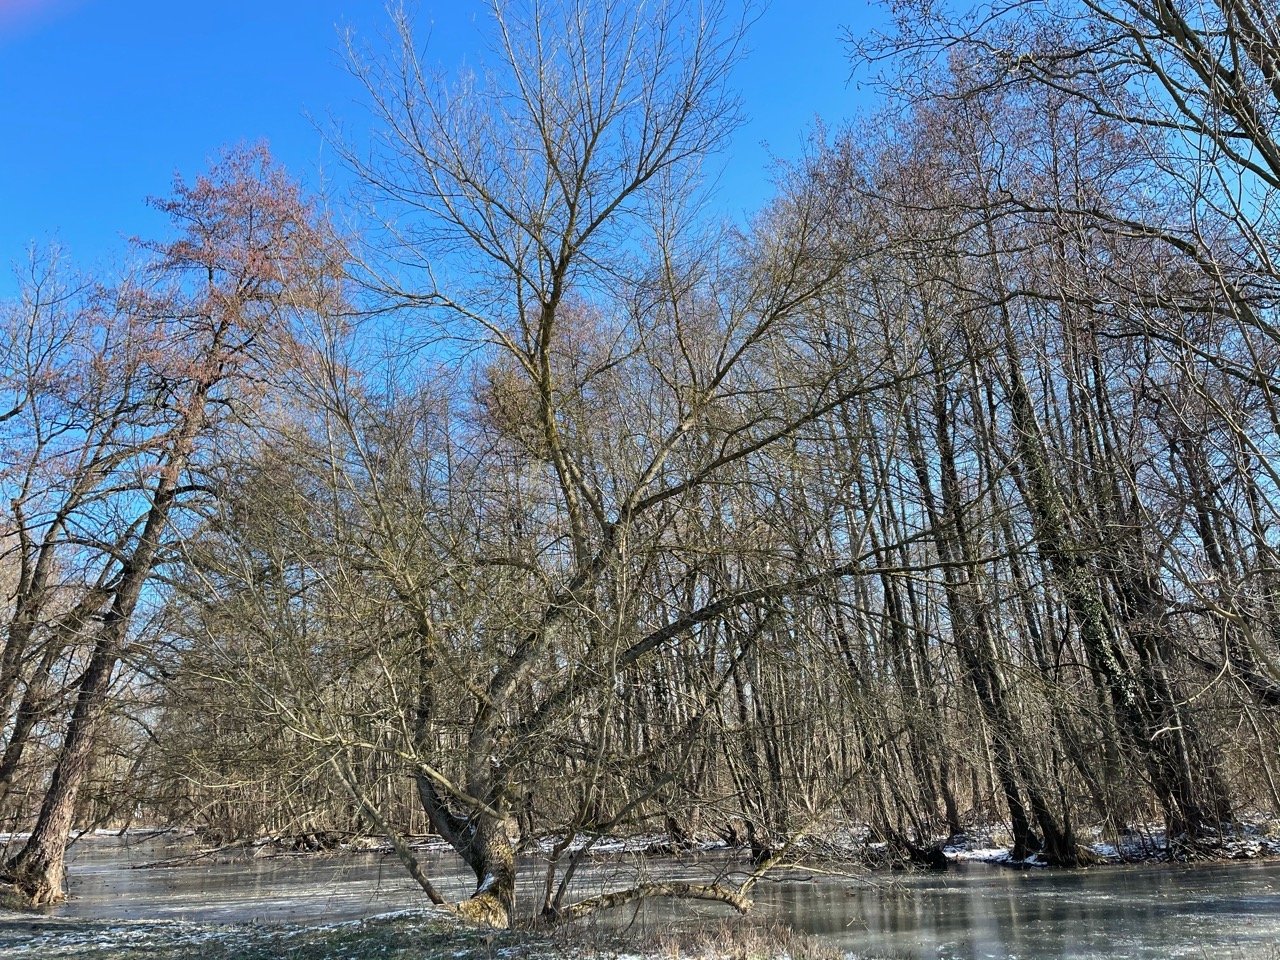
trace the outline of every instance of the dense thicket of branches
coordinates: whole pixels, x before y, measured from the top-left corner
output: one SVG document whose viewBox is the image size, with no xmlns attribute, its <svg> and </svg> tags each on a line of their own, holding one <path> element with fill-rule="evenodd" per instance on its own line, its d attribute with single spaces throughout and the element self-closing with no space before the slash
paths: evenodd
<svg viewBox="0 0 1280 960">
<path fill-rule="evenodd" d="M 12 826 L 38 828 L 3 873 L 37 901 L 61 894 L 61 851 L 72 825 L 166 819 L 230 836 L 385 834 L 432 900 L 442 899 L 404 837 L 430 830 L 447 840 L 478 878 L 464 915 L 504 925 L 514 909 L 516 857 L 544 839 L 552 850 L 535 906 L 551 919 L 581 915 L 568 885 L 595 837 L 658 830 L 675 846 L 714 835 L 745 845 L 763 866 L 800 838 L 864 823 L 899 856 L 929 860 L 929 846 L 977 821 L 1007 824 L 1016 856 L 1083 863 L 1082 830 L 1158 820 L 1184 849 L 1203 847 L 1252 811 L 1280 812 L 1280 557 L 1278 443 L 1280 100 L 1277 17 L 1262 4 L 1084 0 L 1025 4 L 949 19 L 923 8 L 859 53 L 896 69 L 895 112 L 817 142 L 746 231 L 715 226 L 693 204 L 701 164 L 733 130 L 738 107 L 727 84 L 741 35 L 717 12 L 677 2 L 641 16 L 622 2 L 497 11 L 496 65 L 485 77 L 449 87 L 424 70 L 406 21 L 398 60 L 352 58 L 386 136 L 372 158 L 350 151 L 381 225 L 366 244 L 342 244 L 261 156 L 236 159 L 168 205 L 184 235 L 159 253 L 147 284 L 102 291 L 37 271 L 6 314 L 0 385 L 4 645 L 0 652 L 0 809 Z M 744 905 L 748 888 L 661 884 L 613 896 L 684 895 Z"/>
</svg>

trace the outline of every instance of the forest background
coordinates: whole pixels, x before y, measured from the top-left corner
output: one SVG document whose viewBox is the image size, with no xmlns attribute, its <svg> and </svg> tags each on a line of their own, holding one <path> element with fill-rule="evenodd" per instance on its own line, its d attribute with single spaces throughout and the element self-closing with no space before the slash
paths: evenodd
<svg viewBox="0 0 1280 960">
<path fill-rule="evenodd" d="M 0 665 L 0 815 L 24 836 L 1 871 L 10 892 L 38 904 L 63 897 L 65 848 L 74 827 L 167 821 L 222 837 L 386 835 L 431 900 L 442 899 L 405 838 L 431 829 L 476 873 L 463 914 L 502 926 L 514 915 L 518 859 L 551 850 L 536 910 L 553 921 L 641 895 L 692 895 L 744 906 L 745 888 L 657 883 L 574 904 L 569 880 L 596 837 L 660 829 L 675 847 L 715 836 L 747 847 L 762 869 L 808 838 L 857 827 L 912 860 L 974 823 L 1006 825 L 1014 856 L 1073 867 L 1091 859 L 1081 830 L 1160 822 L 1171 850 L 1203 854 L 1248 818 L 1280 811 L 1276 774 L 1280 581 L 1277 576 L 1277 190 L 1280 186 L 1280 19 L 1255 0 L 1031 0 L 996 9 L 896 4 L 879 32 L 849 31 L 844 49 L 880 86 L 883 110 L 807 139 L 804 151 L 776 168 L 774 195 L 741 223 L 704 200 L 751 104 L 739 95 L 755 14 L 680 1 L 650 6 L 605 2 L 498 6 L 487 21 L 484 69 L 438 72 L 411 13 L 393 13 L 387 41 L 351 40 L 344 55 L 374 135 L 328 141 L 354 189 L 342 206 L 310 199 L 260 145 L 237 146 L 150 205 L 165 224 L 112 273 L 78 273 L 52 248 L 22 264 L 0 343 L 0 579 L 6 606 Z"/>
</svg>

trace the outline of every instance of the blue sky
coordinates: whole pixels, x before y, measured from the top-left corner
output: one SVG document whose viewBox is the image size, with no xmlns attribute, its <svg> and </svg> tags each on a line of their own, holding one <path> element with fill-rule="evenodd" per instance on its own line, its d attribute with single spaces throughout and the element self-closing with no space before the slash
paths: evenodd
<svg viewBox="0 0 1280 960">
<path fill-rule="evenodd" d="M 0 296 L 13 293 L 8 265 L 25 258 L 29 244 L 57 241 L 80 267 L 99 269 L 124 254 L 126 236 L 158 234 L 163 224 L 143 203 L 145 196 L 167 194 L 175 172 L 196 175 L 223 145 L 266 139 L 280 162 L 313 190 L 325 183 L 340 191 L 345 176 L 324 137 L 331 116 L 344 122 L 359 142 L 363 113 L 359 85 L 343 70 L 338 29 L 345 25 L 375 45 L 389 23 L 383 4 L 375 0 L 226 0 L 216 3 L 146 0 L 0 0 L 0 265 Z M 816 116 L 835 126 L 868 103 L 869 94 L 848 82 L 849 68 L 840 38 L 843 28 L 866 29 L 880 17 L 868 0 L 793 2 L 773 0 L 748 35 L 749 54 L 736 75 L 749 119 L 728 156 L 717 199 L 728 214 L 756 209 L 770 194 L 769 156 L 795 157 Z M 421 36 L 430 25 L 429 59 L 447 67 L 463 62 L 481 44 L 488 4 L 474 0 L 419 0 L 415 8 Z"/>
</svg>

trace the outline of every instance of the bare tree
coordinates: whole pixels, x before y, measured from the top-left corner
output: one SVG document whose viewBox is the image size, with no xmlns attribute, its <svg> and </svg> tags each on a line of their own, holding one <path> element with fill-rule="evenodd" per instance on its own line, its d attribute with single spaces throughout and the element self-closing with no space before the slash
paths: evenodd
<svg viewBox="0 0 1280 960">
<path fill-rule="evenodd" d="M 333 274 L 334 249 L 293 187 L 259 148 L 230 155 L 212 173 L 189 184 L 177 181 L 174 199 L 156 202 L 180 231 L 174 241 L 150 247 L 154 265 L 135 281 L 104 290 L 59 333 L 45 334 L 37 310 L 29 314 L 52 377 L 31 377 L 22 409 L 29 416 L 10 421 L 27 458 L 11 499 L 21 557 L 20 587 L 6 649 L 17 659 L 26 656 L 35 626 L 60 634 L 83 632 L 87 652 L 73 685 L 72 705 L 38 817 L 26 844 L 4 867 L 4 878 L 36 905 L 63 898 L 63 862 L 80 788 L 88 775 L 115 674 L 155 573 L 172 559 L 168 552 L 181 512 L 205 491 L 192 477 L 226 413 L 249 395 L 264 353 L 286 328 L 292 313 L 330 295 L 324 278 Z M 50 419 L 43 399 L 63 400 L 72 416 Z M 58 568 L 83 572 L 78 583 L 52 581 Z M 60 595 L 65 613 L 51 617 L 48 598 Z"/>
</svg>

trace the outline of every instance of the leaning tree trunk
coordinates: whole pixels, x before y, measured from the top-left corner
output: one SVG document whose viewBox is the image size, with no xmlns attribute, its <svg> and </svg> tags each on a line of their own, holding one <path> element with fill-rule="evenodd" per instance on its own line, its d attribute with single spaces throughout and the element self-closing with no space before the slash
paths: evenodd
<svg viewBox="0 0 1280 960">
<path fill-rule="evenodd" d="M 456 905 L 457 914 L 473 922 L 499 928 L 509 927 L 514 913 L 516 850 L 507 827 L 511 820 L 506 811 L 503 771 L 495 762 L 496 746 L 493 730 L 497 715 L 489 710 L 478 717 L 472 735 L 466 799 L 471 800 L 465 815 L 456 813 L 434 778 L 419 770 L 415 778 L 420 803 L 434 831 L 444 838 L 475 874 L 478 883 L 471 897 Z M 413 727 L 419 751 L 429 756 L 433 747 L 432 734 L 435 710 L 434 678 L 435 643 L 425 618 L 420 625 L 421 640 L 419 685 Z"/>
<path fill-rule="evenodd" d="M 204 406 L 212 380 L 198 383 L 190 396 L 190 409 L 155 486 L 142 530 L 131 552 L 122 563 L 117 584 L 80 683 L 72 715 L 34 830 L 21 850 L 0 870 L 0 879 L 10 883 L 35 907 L 65 899 L 65 859 L 79 790 L 91 770 L 97 730 L 104 716 L 111 678 L 119 659 L 142 589 L 155 567 L 161 538 L 178 494 L 178 481 L 187 464 L 204 419 Z"/>
<path fill-rule="evenodd" d="M 107 635 L 99 638 L 84 676 L 62 750 L 44 799 L 35 828 L 23 847 L 4 869 L 4 879 L 14 885 L 34 908 L 65 899 L 65 856 L 79 789 L 92 766 L 94 741 L 118 652 L 114 636 Z"/>
<path fill-rule="evenodd" d="M 420 773 L 416 779 L 420 802 L 434 830 L 446 840 L 474 872 L 478 883 L 471 897 L 457 904 L 455 910 L 462 917 L 478 924 L 501 928 L 509 927 L 514 913 L 516 873 L 515 846 L 508 831 L 509 818 L 485 802 L 487 810 L 473 809 L 464 817 L 453 813 L 432 778 Z"/>
<path fill-rule="evenodd" d="M 477 886 L 471 897 L 458 904 L 457 911 L 463 917 L 477 923 L 500 928 L 509 927 L 514 913 L 515 893 L 515 848 L 508 834 L 506 821 L 486 814 L 479 814 L 474 824 L 467 860 L 477 878 Z"/>
<path fill-rule="evenodd" d="M 1187 835 L 1193 837 L 1215 828 L 1215 821 L 1225 810 L 1217 791 L 1203 789 L 1195 774 L 1208 758 L 1166 734 L 1182 729 L 1184 721 L 1177 713 L 1176 700 L 1161 674 L 1158 653 L 1159 640 L 1131 627 L 1128 634 L 1139 662 L 1136 667 L 1120 647 L 1099 579 L 1091 562 L 1069 535 L 1065 506 L 1047 461 L 1043 440 L 1016 357 L 1010 345 L 1009 374 L 1014 431 L 1036 543 L 1043 554 L 1073 616 L 1093 675 L 1106 688 L 1127 746 L 1143 763 L 1166 818 L 1169 836 Z M 1006 337 L 1012 344 L 1012 335 L 1006 328 Z"/>
</svg>

